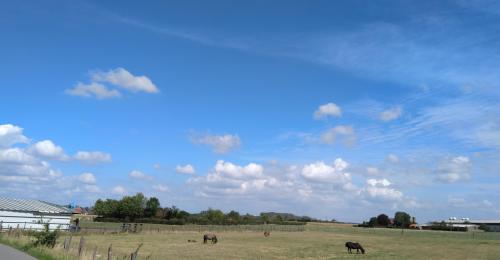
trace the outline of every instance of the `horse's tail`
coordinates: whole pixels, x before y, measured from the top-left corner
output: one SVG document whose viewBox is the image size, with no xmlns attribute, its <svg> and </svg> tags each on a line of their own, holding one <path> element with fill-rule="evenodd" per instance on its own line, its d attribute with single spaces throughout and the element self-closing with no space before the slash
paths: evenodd
<svg viewBox="0 0 500 260">
<path fill-rule="evenodd" d="M 359 246 L 360 251 L 361 249 L 362 254 L 365 254 L 365 252 L 364 248 L 360 245 Z"/>
</svg>

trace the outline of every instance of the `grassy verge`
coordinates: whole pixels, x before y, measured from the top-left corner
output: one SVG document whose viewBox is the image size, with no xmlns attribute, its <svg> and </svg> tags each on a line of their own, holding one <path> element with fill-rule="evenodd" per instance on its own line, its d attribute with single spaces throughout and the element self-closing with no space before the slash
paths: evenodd
<svg viewBox="0 0 500 260">
<path fill-rule="evenodd" d="M 28 254 L 40 260 L 62 260 L 62 258 L 55 257 L 51 255 L 48 251 L 48 249 L 33 246 L 31 243 L 24 243 L 20 241 L 17 241 L 5 238 L 4 237 L 0 235 L 0 243 L 15 248 Z"/>
</svg>

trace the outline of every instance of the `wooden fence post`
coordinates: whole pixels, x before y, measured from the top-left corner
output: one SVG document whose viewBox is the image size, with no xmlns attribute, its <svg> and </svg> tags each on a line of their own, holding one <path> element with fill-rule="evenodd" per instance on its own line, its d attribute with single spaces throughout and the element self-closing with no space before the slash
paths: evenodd
<svg viewBox="0 0 500 260">
<path fill-rule="evenodd" d="M 0 221 L 0 234 L 2 232 L 3 226 L 3 221 Z"/>
<path fill-rule="evenodd" d="M 135 251 L 136 252 L 131 253 L 131 255 L 130 260 L 137 260 L 138 252 L 141 247 L 142 247 L 143 243 L 141 243 Z"/>
<path fill-rule="evenodd" d="M 81 255 L 82 255 L 85 243 L 85 240 L 83 236 L 81 236 L 79 245 L 78 250 L 78 256 L 81 257 Z"/>
<path fill-rule="evenodd" d="M 67 237 L 65 237 L 63 245 L 63 249 L 66 250 L 67 248 L 67 246 L 69 238 Z"/>
<path fill-rule="evenodd" d="M 112 260 L 112 244 L 110 244 L 110 246 L 108 248 L 108 253 L 107 260 Z"/>
<path fill-rule="evenodd" d="M 96 260 L 97 254 L 97 246 L 95 246 L 93 251 L 92 260 Z"/>
</svg>

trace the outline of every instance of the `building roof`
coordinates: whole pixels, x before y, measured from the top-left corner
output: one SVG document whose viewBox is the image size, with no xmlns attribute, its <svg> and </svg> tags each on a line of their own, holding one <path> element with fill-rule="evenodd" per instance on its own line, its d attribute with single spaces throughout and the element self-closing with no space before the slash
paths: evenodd
<svg viewBox="0 0 500 260">
<path fill-rule="evenodd" d="M 468 220 L 446 220 L 445 222 L 453 224 L 463 224 L 467 222 L 467 223 L 474 224 L 500 224 L 500 220 L 476 220 L 470 219 Z"/>
<path fill-rule="evenodd" d="M 16 199 L 4 197 L 0 197 L 0 210 L 10 211 L 25 212 L 53 213 L 58 214 L 71 214 L 72 212 L 71 210 L 65 207 L 50 203 L 38 200 L 28 199 Z"/>
</svg>

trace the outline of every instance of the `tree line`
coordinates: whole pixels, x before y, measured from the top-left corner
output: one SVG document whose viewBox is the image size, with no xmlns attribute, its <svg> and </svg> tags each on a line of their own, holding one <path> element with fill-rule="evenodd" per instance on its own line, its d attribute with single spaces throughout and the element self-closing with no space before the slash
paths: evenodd
<svg viewBox="0 0 500 260">
<path fill-rule="evenodd" d="M 248 224 L 261 224 L 265 223 L 274 224 L 292 224 L 300 225 L 306 222 L 319 221 L 319 220 L 305 216 L 298 216 L 288 213 L 264 212 L 257 216 L 249 214 L 242 214 L 233 210 L 227 213 L 220 210 L 211 208 L 197 213 L 190 213 L 175 206 L 169 207 L 161 207 L 160 201 L 155 197 L 146 198 L 141 192 L 133 196 L 125 196 L 119 200 L 111 199 L 102 200 L 98 199 L 91 210 L 93 214 L 98 215 L 95 221 L 156 223 L 161 224 L 195 224 L 206 225 L 210 224 L 225 225 Z"/>
<path fill-rule="evenodd" d="M 412 224 L 416 224 L 415 219 L 415 218 L 410 216 L 408 213 L 400 211 L 399 211 L 397 212 L 396 212 L 393 219 L 389 218 L 389 216 L 385 214 L 381 214 L 375 217 L 375 216 L 370 218 L 369 221 L 365 221 L 359 226 L 368 227 L 388 227 L 407 228 Z"/>
</svg>

